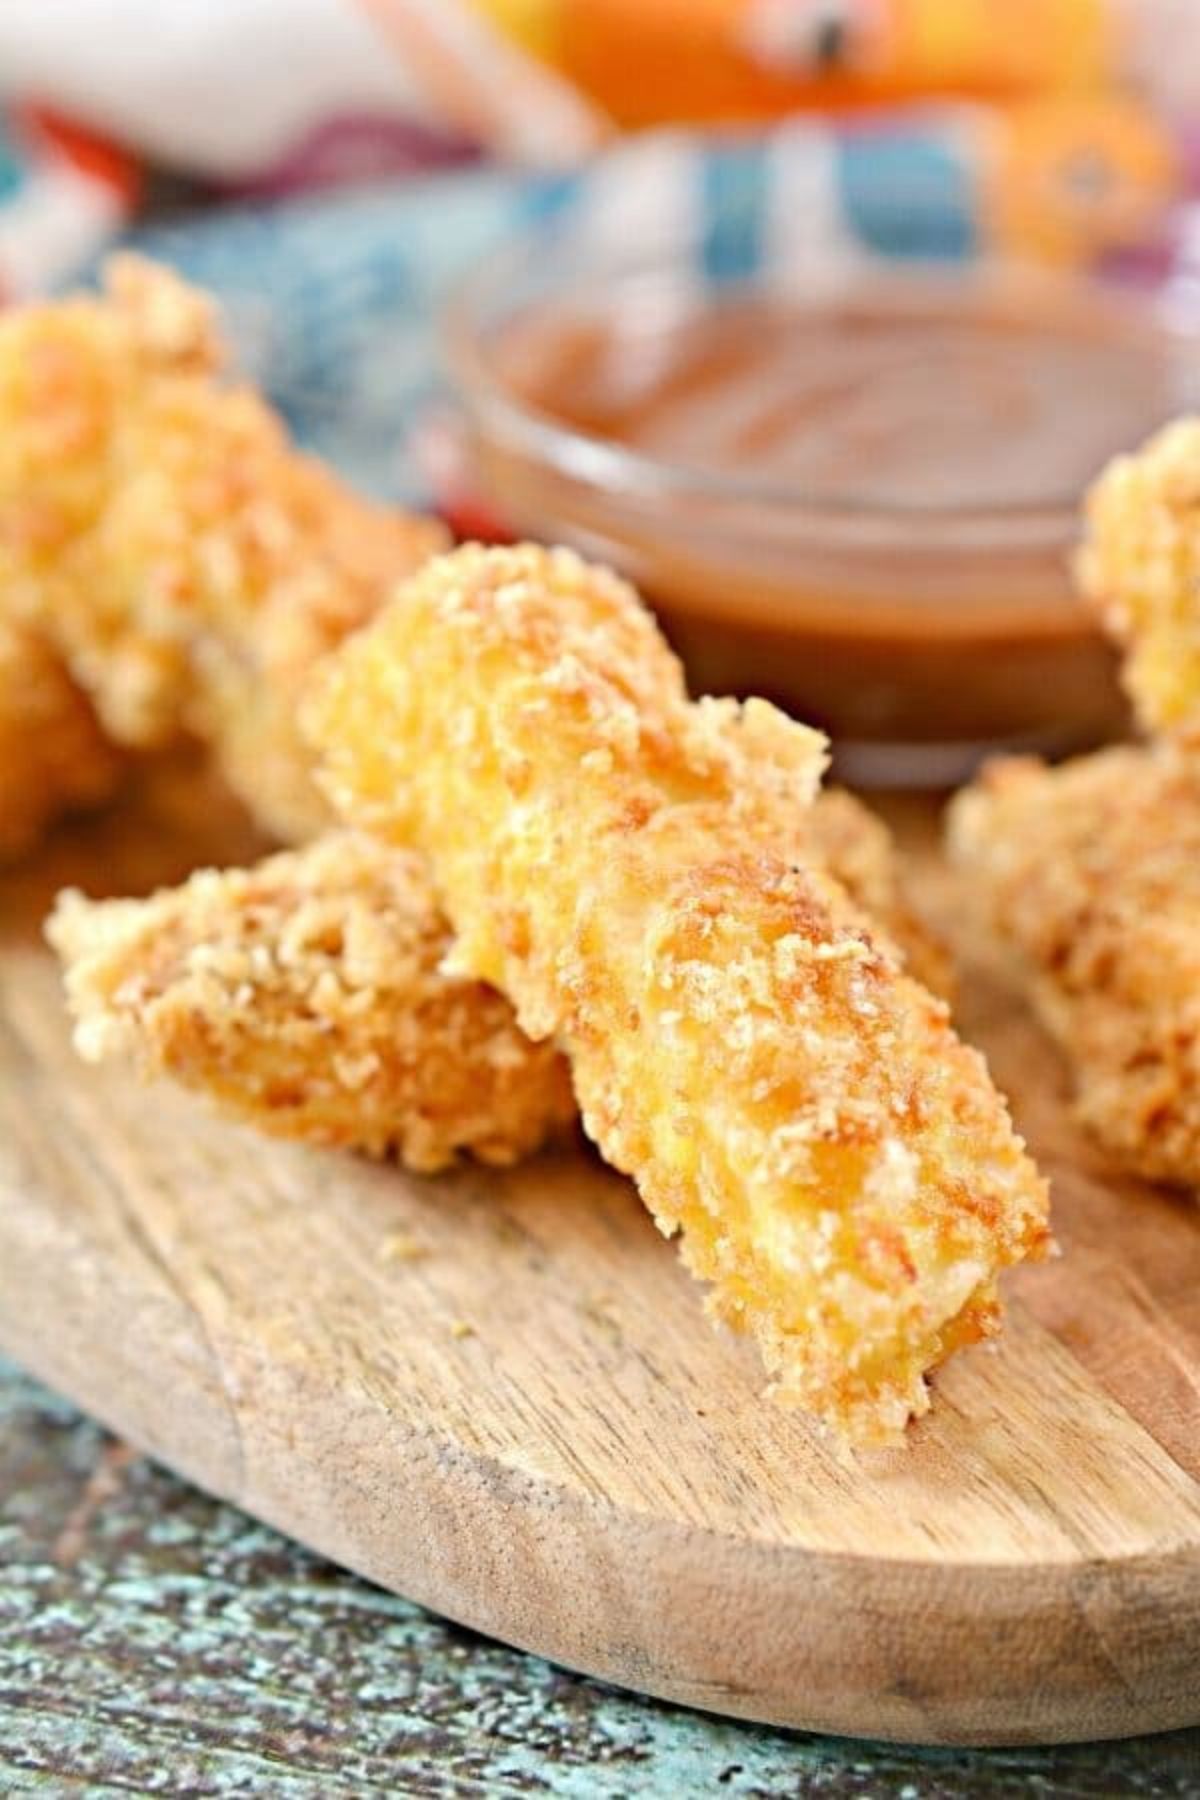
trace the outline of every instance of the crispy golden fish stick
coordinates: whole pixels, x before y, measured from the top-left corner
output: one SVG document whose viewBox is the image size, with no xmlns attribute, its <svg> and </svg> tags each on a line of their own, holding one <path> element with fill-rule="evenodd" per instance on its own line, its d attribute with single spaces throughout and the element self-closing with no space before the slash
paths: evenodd
<svg viewBox="0 0 1200 1800">
<path fill-rule="evenodd" d="M 35 624 L 60 650 L 115 741 L 143 748 L 175 734 L 187 670 L 182 615 L 170 569 L 158 570 L 145 547 L 111 541 L 104 528 L 125 488 L 140 481 L 159 485 L 156 449 L 169 449 L 165 415 L 156 433 L 149 428 L 151 413 L 164 410 L 167 395 L 206 391 L 221 357 L 209 301 L 166 272 L 121 257 L 110 266 L 107 296 L 82 295 L 5 311 L 0 322 L 0 602 L 8 615 Z"/>
<path fill-rule="evenodd" d="M 902 973 L 840 888 L 794 853 L 785 820 L 820 777 L 822 741 L 761 702 L 686 702 L 679 668 L 629 587 L 565 551 L 468 549 L 430 564 L 331 664 L 309 711 L 334 800 L 345 814 L 378 832 L 421 844 L 457 936 L 453 966 L 508 992 L 529 1035 L 556 1039 L 568 1054 L 586 1128 L 610 1161 L 632 1175 L 662 1230 L 681 1231 L 683 1254 L 725 1318 L 754 1332 L 780 1396 L 811 1408 L 851 1441 L 891 1443 L 928 1403 L 924 1374 L 955 1347 L 996 1329 L 998 1269 L 1047 1246 L 1047 1195 L 977 1054 L 954 1039 L 944 1005 Z"/>
<path fill-rule="evenodd" d="M 0 617 L 0 864 L 25 853 L 58 814 L 99 804 L 114 790 L 120 775 L 119 759 L 102 735 L 89 705 L 52 652 L 37 635 Z"/>
<path fill-rule="evenodd" d="M 996 763 L 952 804 L 948 836 L 953 855 L 969 871 L 992 927 L 1013 953 L 1042 1019 L 1064 1047 L 1075 1075 L 1080 1119 L 1118 1163 L 1149 1178 L 1200 1188 L 1200 767 L 1167 747 L 1116 748 L 1051 769 L 1029 758 Z"/>
<path fill-rule="evenodd" d="M 296 700 L 311 663 L 374 612 L 394 581 L 446 541 L 440 524 L 373 505 L 353 494 L 318 462 L 295 451 L 280 421 L 254 391 L 216 381 L 223 358 L 210 301 L 166 270 L 133 257 L 113 258 L 104 292 L 11 311 L 0 319 L 0 610 L 33 625 L 56 647 L 114 742 L 143 749 L 160 746 L 187 730 L 210 743 L 232 782 L 266 827 L 286 837 L 305 836 L 328 818 L 308 782 L 308 758 L 294 732 Z"/>
<path fill-rule="evenodd" d="M 567 1068 L 550 1044 L 533 1044 L 519 1030 L 507 1001 L 484 984 L 440 972 L 451 939 L 437 912 L 422 860 L 350 832 L 336 832 L 300 852 L 282 853 L 247 871 L 199 871 L 180 887 L 143 900 L 89 901 L 73 890 L 61 895 L 46 932 L 63 961 L 78 1050 L 90 1060 L 130 1054 L 147 1074 L 166 1073 L 274 1134 L 396 1156 L 413 1170 L 434 1172 L 467 1151 L 485 1163 L 512 1163 L 576 1115 Z"/>
<path fill-rule="evenodd" d="M 1086 538 L 1075 563 L 1080 587 L 1097 608 L 1107 629 L 1124 649 L 1123 677 L 1141 724 L 1149 734 L 1164 732 L 1192 742 L 1200 741 L 1200 419 L 1182 419 L 1156 434 L 1138 453 L 1115 458 L 1092 488 L 1086 503 Z"/>
<path fill-rule="evenodd" d="M 48 932 L 63 959 L 79 1047 L 91 1060 L 128 1055 L 148 1074 L 166 1073 L 274 1134 L 376 1154 L 394 1151 L 412 1168 L 434 1170 L 464 1148 L 489 1161 L 516 1159 L 575 1113 L 565 1064 L 546 1042 L 535 1046 L 520 1032 L 510 1008 L 493 989 L 444 974 L 441 965 L 450 943 L 420 862 L 364 833 L 334 832 L 299 853 L 277 855 L 251 870 L 207 871 L 145 900 L 89 901 L 77 892 L 62 896 Z M 886 830 L 851 796 L 835 791 L 820 796 L 808 814 L 808 846 L 881 906 L 880 923 L 944 977 L 945 959 L 904 902 Z"/>
</svg>

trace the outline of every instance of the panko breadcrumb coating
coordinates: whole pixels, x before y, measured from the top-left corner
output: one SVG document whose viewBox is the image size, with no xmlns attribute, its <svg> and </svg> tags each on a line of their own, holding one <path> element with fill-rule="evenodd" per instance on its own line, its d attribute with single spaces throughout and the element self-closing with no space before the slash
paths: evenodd
<svg viewBox="0 0 1200 1800">
<path fill-rule="evenodd" d="M 1042 1019 L 1064 1047 L 1075 1075 L 1079 1118 L 1118 1163 L 1148 1178 L 1200 1188 L 1200 765 L 1170 746 L 1115 748 L 1051 769 L 1030 758 L 997 762 L 952 804 L 949 829 L 950 851 L 971 876 L 992 927 L 1012 952 Z"/>
<path fill-rule="evenodd" d="M 1075 563 L 1080 587 L 1097 608 L 1106 627 L 1124 650 L 1123 678 L 1143 728 L 1148 734 L 1165 733 L 1200 744 L 1200 419 L 1186 418 L 1165 427 L 1135 454 L 1116 457 L 1093 486 L 1086 503 L 1086 537 Z"/>
<path fill-rule="evenodd" d="M 105 292 L 6 311 L 0 325 L 0 611 L 37 629 L 60 655 L 114 743 L 143 749 L 161 746 L 187 730 L 210 743 L 237 791 L 267 828 L 289 838 L 307 835 L 327 817 L 307 781 L 308 759 L 294 733 L 295 702 L 311 662 L 372 614 L 394 581 L 446 542 L 441 525 L 366 502 L 291 444 L 282 423 L 255 391 L 216 380 L 223 357 L 210 301 L 168 271 L 136 257 L 119 256 L 107 266 Z"/>
<path fill-rule="evenodd" d="M 531 1037 L 558 1041 L 568 1055 L 586 1129 L 612 1164 L 632 1175 L 662 1230 L 681 1233 L 683 1255 L 723 1317 L 754 1332 L 780 1397 L 806 1405 L 852 1442 L 891 1443 L 928 1403 L 924 1375 L 955 1347 L 997 1329 L 997 1271 L 1047 1247 L 1047 1195 L 977 1054 L 955 1040 L 944 1005 L 906 975 L 841 889 L 795 850 L 790 822 L 799 797 L 816 789 L 823 742 L 761 702 L 687 702 L 678 665 L 629 587 L 566 551 L 470 547 L 431 563 L 324 670 L 309 711 L 333 801 L 350 820 L 424 849 L 457 937 L 452 966 L 506 991 Z"/>
<path fill-rule="evenodd" d="M 19 856 L 32 846 L 48 823 L 62 813 L 99 804 L 110 796 L 120 776 L 120 761 L 101 733 L 89 704 L 70 679 L 58 659 L 36 633 L 7 621 L 0 613 L 0 864 Z"/>
<path fill-rule="evenodd" d="M 277 1135 L 379 1154 L 395 1149 L 411 1168 L 435 1169 L 465 1146 L 485 1160 L 514 1160 L 575 1112 L 565 1065 L 547 1044 L 531 1044 L 495 990 L 441 972 L 450 937 L 414 855 L 361 834 L 335 832 L 300 853 L 277 855 L 254 869 L 204 873 L 147 899 L 93 902 L 76 893 L 63 896 L 49 932 L 63 959 L 79 1048 L 92 1059 L 129 1055 L 148 1074 L 165 1073 Z M 881 925 L 945 979 L 946 960 L 904 903 L 887 829 L 848 794 L 832 790 L 796 816 L 807 823 L 806 847 L 880 908 Z"/>
<path fill-rule="evenodd" d="M 146 545 L 123 546 L 105 529 L 128 484 L 159 483 L 155 449 L 169 450 L 167 396 L 207 391 L 221 357 L 211 302 L 169 273 L 132 258 L 116 258 L 109 266 L 105 296 L 84 294 L 6 310 L 0 318 L 0 603 L 9 615 L 32 622 L 55 643 L 115 741 L 141 748 L 175 735 L 189 665 L 171 569 L 157 569 Z"/>
<path fill-rule="evenodd" d="M 89 901 L 75 890 L 61 894 L 46 933 L 64 963 L 77 1049 L 89 1060 L 131 1055 L 146 1074 L 166 1073 L 269 1131 L 313 1143 L 395 1155 L 422 1173 L 442 1169 L 464 1151 L 487 1163 L 508 1164 L 533 1150 L 575 1115 L 568 1071 L 551 1045 L 534 1045 L 519 1030 L 507 1001 L 482 983 L 440 972 L 449 944 L 421 860 L 350 832 L 336 832 L 300 852 L 277 854 L 249 871 L 199 871 L 180 887 L 142 900 Z"/>
</svg>

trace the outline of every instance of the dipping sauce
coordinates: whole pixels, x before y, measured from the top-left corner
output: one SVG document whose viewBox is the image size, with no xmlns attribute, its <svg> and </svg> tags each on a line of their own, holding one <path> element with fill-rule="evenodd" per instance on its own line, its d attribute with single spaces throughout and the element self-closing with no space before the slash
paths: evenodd
<svg viewBox="0 0 1200 1800">
<path fill-rule="evenodd" d="M 600 291 L 552 294 L 507 316 L 476 347 L 492 403 L 464 381 L 482 482 L 516 532 L 569 541 L 628 572 L 659 611 L 698 689 L 762 692 L 833 733 L 846 774 L 863 781 L 958 780 L 985 749 L 1016 744 L 1060 752 L 1110 735 L 1124 719 L 1110 655 L 1073 592 L 1068 569 L 1082 491 L 1112 453 L 1135 444 L 1184 404 L 1196 361 L 1139 311 L 1061 280 L 894 276 L 787 295 L 735 291 L 717 299 L 661 274 L 628 275 Z"/>
</svg>

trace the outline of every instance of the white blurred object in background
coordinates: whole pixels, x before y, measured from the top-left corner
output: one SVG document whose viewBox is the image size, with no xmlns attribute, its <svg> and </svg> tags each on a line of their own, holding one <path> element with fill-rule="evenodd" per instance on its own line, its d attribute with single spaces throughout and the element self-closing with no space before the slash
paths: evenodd
<svg viewBox="0 0 1200 1800">
<path fill-rule="evenodd" d="M 247 182 L 294 156 L 323 128 L 392 124 L 448 133 L 520 161 L 551 163 L 574 159 L 602 135 L 592 109 L 569 86 L 504 39 L 468 4 L 452 0 L 161 0 L 4 0 L 0 7 L 0 97 L 36 98 L 166 166 L 225 182 Z"/>
</svg>

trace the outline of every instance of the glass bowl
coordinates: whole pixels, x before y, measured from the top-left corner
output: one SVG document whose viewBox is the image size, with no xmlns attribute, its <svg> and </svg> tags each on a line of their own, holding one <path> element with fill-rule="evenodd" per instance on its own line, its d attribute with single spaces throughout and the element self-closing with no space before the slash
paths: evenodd
<svg viewBox="0 0 1200 1800">
<path fill-rule="evenodd" d="M 1157 266 L 1113 257 L 1104 270 L 1052 269 L 972 250 L 934 230 L 927 197 L 889 188 L 896 219 L 918 222 L 884 251 L 852 242 L 798 196 L 793 214 L 776 195 L 773 232 L 748 247 L 738 221 L 739 181 L 708 182 L 708 209 L 666 198 L 645 151 L 620 174 L 576 188 L 540 223 L 478 268 L 447 305 L 443 345 L 463 410 L 477 487 L 514 534 L 570 543 L 627 573 L 658 612 L 698 691 L 760 692 L 832 734 L 840 774 L 867 785 L 937 785 L 962 779 L 985 753 L 1014 746 L 1061 754 L 1122 730 L 1124 717 L 1111 655 L 1072 588 L 1070 565 L 1083 489 L 1107 458 L 1194 402 L 1200 363 L 1196 335 Z M 707 149 L 707 163 L 761 155 L 761 148 Z"/>
</svg>

